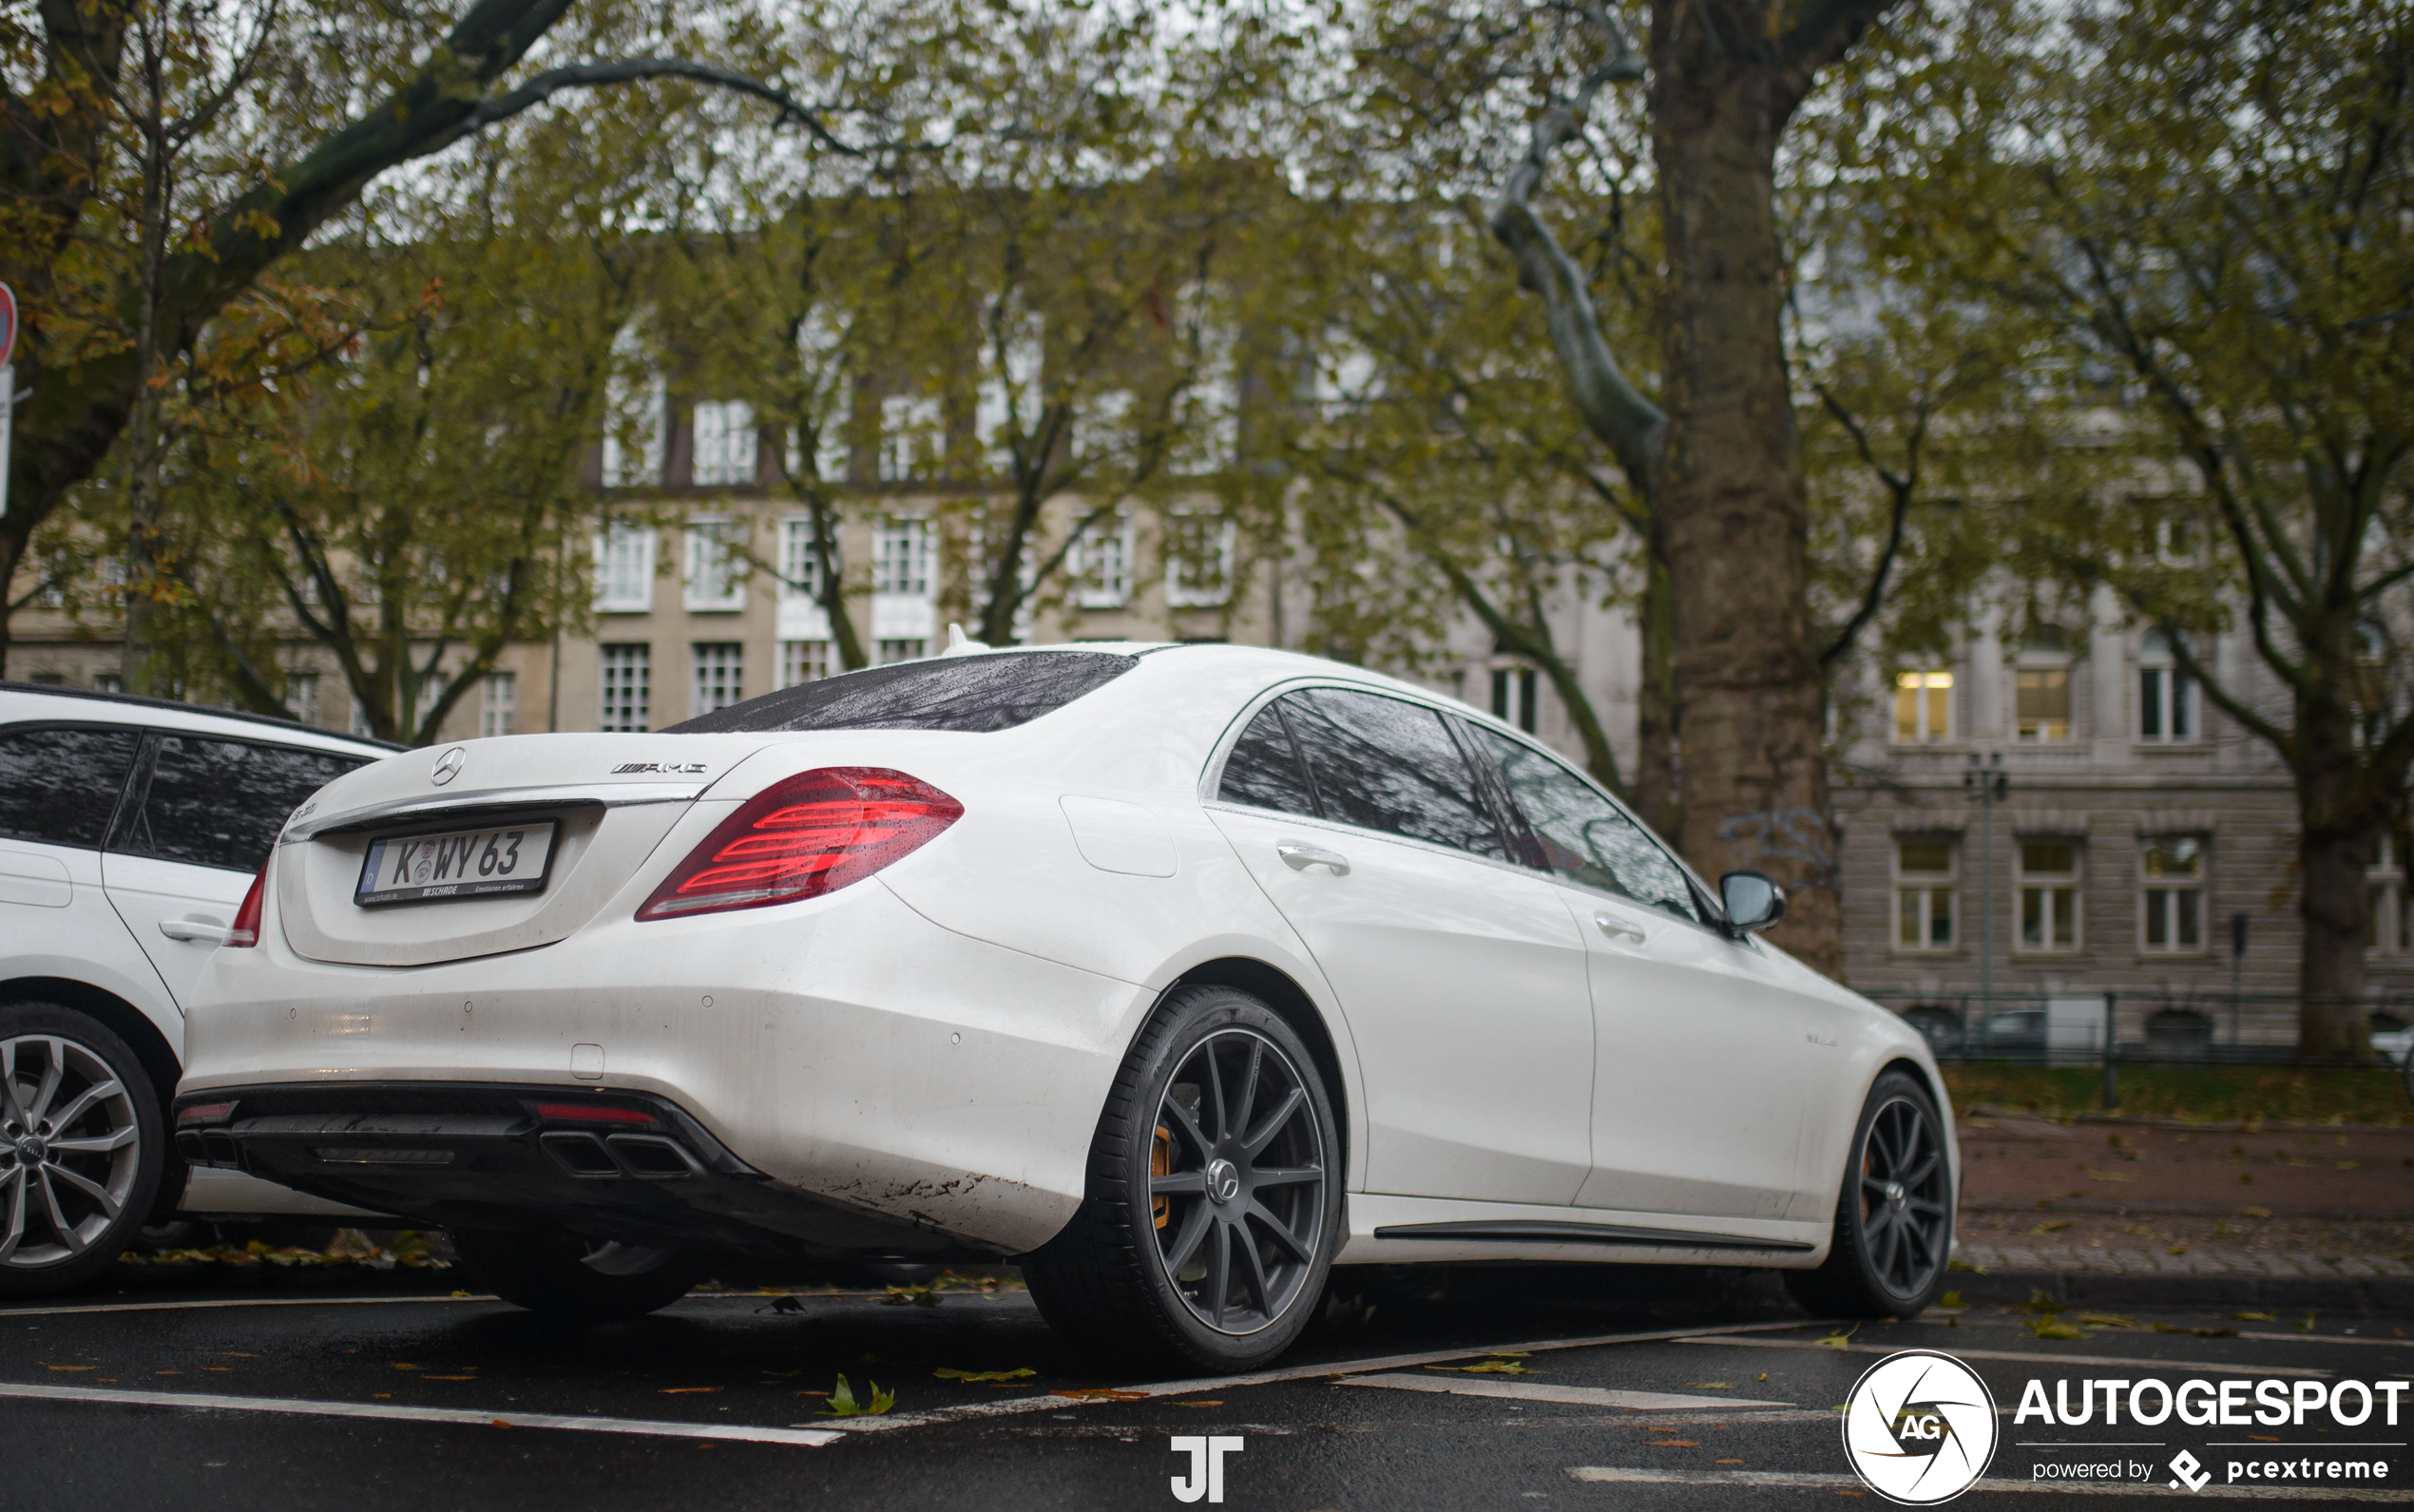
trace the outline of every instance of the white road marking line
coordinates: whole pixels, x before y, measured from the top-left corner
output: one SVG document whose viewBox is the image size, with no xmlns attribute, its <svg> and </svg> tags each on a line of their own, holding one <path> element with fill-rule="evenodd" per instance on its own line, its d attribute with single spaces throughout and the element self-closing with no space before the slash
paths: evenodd
<svg viewBox="0 0 2414 1512">
<path fill-rule="evenodd" d="M 0 1384 L 0 1397 L 48 1399 L 97 1404 L 453 1424 L 487 1426 L 533 1427 L 635 1435 L 757 1442 L 816 1447 L 841 1436 L 825 1428 L 703 1424 L 486 1410 L 223 1395 L 111 1389 L 59 1386 Z"/>
<path fill-rule="evenodd" d="M 1836 1325 L 1814 1320 L 1734 1325 L 1709 1330 L 1673 1330 L 1536 1341 L 1285 1368 L 1241 1375 L 1161 1382 L 1113 1388 L 1124 1397 L 1156 1398 L 1327 1377 L 1371 1373 L 1490 1355 L 1541 1352 L 1624 1344 L 1678 1341 L 1682 1339 Z M 851 1419 L 836 1426 L 841 1432 L 870 1432 L 1053 1409 L 1060 1411 L 1117 1399 L 1113 1397 L 1073 1398 L 1050 1393 L 882 1417 Z"/>
<path fill-rule="evenodd" d="M 2267 1341 L 2408 1348 L 2414 1348 L 2414 1339 L 2373 1338 L 2266 1331 L 2241 1331 L 2237 1337 Z"/>
<path fill-rule="evenodd" d="M 2197 1371 L 2261 1376 L 2333 1377 L 2336 1371 L 2309 1368 L 2104 1356 L 2076 1352 L 2060 1353 L 1957 1349 L 1945 1351 L 1958 1358 L 2078 1366 L 2127 1366 L 2172 1371 Z M 1899 1351 L 1882 1345 L 1829 1346 L 1813 1340 L 1747 1340 L 1703 1335 L 1680 1337 L 1673 1342 L 1684 1344 L 1734 1345 L 1755 1348 L 1820 1349 L 1868 1354 L 1891 1354 Z"/>
<path fill-rule="evenodd" d="M 2194 1493 L 2175 1490 L 2164 1483 L 2032 1482 L 2002 1478 L 1979 1479 L 1966 1489 L 1970 1492 L 2054 1493 L 2087 1496 L 2157 1496 L 2348 1502 L 2414 1503 L 2414 1490 L 2320 1485 L 2284 1486 L 2211 1484 Z M 1864 1483 L 1850 1474 L 1752 1471 L 1696 1471 L 1644 1467 L 1580 1466 L 1567 1470 L 1572 1479 L 1584 1483 L 1669 1484 L 1752 1488 L 1866 1490 Z"/>
<path fill-rule="evenodd" d="M 1792 1407 L 1796 1404 L 1499 1380 L 1450 1379 L 1435 1376 L 1370 1375 L 1345 1377 L 1334 1384 L 1468 1396 L 1584 1405 L 1641 1410 L 1688 1409 L 1732 1407 Z"/>
<path fill-rule="evenodd" d="M 270 1307 L 334 1306 L 477 1301 L 489 1302 L 497 1300 L 491 1293 L 459 1297 L 444 1294 L 353 1297 L 292 1297 L 219 1299 L 166 1302 L 141 1302 L 37 1308 L 0 1308 L 0 1321 L 22 1316 L 48 1316 L 93 1313 Z"/>
</svg>

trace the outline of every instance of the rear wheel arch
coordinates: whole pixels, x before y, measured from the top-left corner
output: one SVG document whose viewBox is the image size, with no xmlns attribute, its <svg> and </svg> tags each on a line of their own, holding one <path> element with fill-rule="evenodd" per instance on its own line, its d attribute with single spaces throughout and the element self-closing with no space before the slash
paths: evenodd
<svg viewBox="0 0 2414 1512">
<path fill-rule="evenodd" d="M 153 1084 L 164 1112 L 171 1103 L 182 1074 L 181 1060 L 152 1020 L 138 1007 L 108 991 L 73 979 L 49 977 L 20 977 L 0 984 L 0 1003 L 46 1002 L 85 1013 L 112 1031 L 134 1052 Z"/>
<path fill-rule="evenodd" d="M 1296 1033 L 1306 1044 L 1333 1105 L 1337 1137 L 1342 1147 L 1332 1168 L 1347 1172 L 1350 1158 L 1349 1136 L 1351 1120 L 1348 1082 L 1344 1075 L 1338 1046 L 1312 997 L 1292 976 L 1277 967 L 1251 957 L 1225 957 L 1194 966 L 1167 986 L 1159 1003 L 1185 986 L 1217 985 L 1233 986 L 1259 998 Z"/>
</svg>

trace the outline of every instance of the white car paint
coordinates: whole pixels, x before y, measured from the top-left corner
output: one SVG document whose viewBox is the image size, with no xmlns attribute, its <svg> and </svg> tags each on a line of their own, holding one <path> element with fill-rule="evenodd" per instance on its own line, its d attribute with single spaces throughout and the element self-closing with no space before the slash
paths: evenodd
<svg viewBox="0 0 2414 1512">
<path fill-rule="evenodd" d="M 1090 1139 L 1124 1053 L 1161 993 L 1208 963 L 1245 960 L 1293 984 L 1331 1043 L 1348 1148 L 1349 1261 L 1483 1257 L 1737 1261 L 1680 1236 L 1766 1238 L 1798 1246 L 1747 1262 L 1809 1267 L 1823 1257 L 1848 1142 L 1871 1081 L 1898 1062 L 1942 1087 L 1925 1041 L 1896 1016 L 1810 973 L 1772 946 L 1664 920 L 1635 954 L 1591 923 L 1617 900 L 1429 845 L 1216 801 L 1215 777 L 1246 716 L 1275 691 L 1312 683 L 1382 692 L 1524 738 L 1466 706 L 1355 668 L 1251 647 L 1062 647 L 1140 653 L 1137 667 L 1056 713 L 995 733 L 876 730 L 759 735 L 574 735 L 469 741 L 459 776 L 438 789 L 426 753 L 378 764 L 329 785 L 274 857 L 260 947 L 216 951 L 202 975 L 183 1095 L 243 1087 L 482 1081 L 642 1092 L 669 1100 L 780 1188 L 914 1224 L 978 1250 L 1016 1254 L 1051 1238 L 1081 1202 Z M 667 874 L 745 800 L 789 775 L 831 765 L 897 768 L 953 795 L 965 813 L 937 839 L 862 883 L 768 909 L 640 922 L 635 913 Z M 545 893 L 362 910 L 350 894 L 368 833 L 305 838 L 307 826 L 382 807 L 398 815 L 551 785 L 637 799 L 587 813 Z M 1377 1227 L 1539 1215 L 1671 1236 L 1665 1244 L 1382 1238 Z M 1338 852 L 1351 871 L 1284 861 L 1281 845 Z"/>
<path fill-rule="evenodd" d="M 35 978 L 74 983 L 105 994 L 140 1015 L 181 1063 L 193 988 L 250 883 L 248 872 L 0 836 L 0 990 L 14 985 L 38 997 L 47 993 L 23 985 Z M 24 684 L 0 687 L 0 730 L 22 724 L 106 725 L 300 747 L 375 760 L 392 754 L 390 748 L 279 721 L 258 720 L 161 702 L 52 693 Z M 199 1170 L 192 1172 L 180 1210 L 194 1215 L 288 1215 L 359 1217 L 361 1212 L 234 1172 Z"/>
</svg>

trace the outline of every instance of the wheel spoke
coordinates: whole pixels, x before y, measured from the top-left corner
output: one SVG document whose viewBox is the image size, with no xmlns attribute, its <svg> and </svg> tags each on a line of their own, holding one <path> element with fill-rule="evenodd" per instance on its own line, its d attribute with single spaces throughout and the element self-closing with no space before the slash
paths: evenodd
<svg viewBox="0 0 2414 1512">
<path fill-rule="evenodd" d="M 64 1051 L 62 1043 L 54 1038 L 43 1041 L 48 1050 L 48 1061 L 43 1079 L 32 1100 L 25 1109 L 29 1121 L 38 1124 L 45 1117 L 64 1074 Z"/>
<path fill-rule="evenodd" d="M 44 1168 L 46 1179 L 55 1177 L 66 1181 L 72 1187 L 86 1194 L 101 1206 L 106 1218 L 115 1219 L 123 1203 L 105 1187 L 64 1166 L 47 1162 Z"/>
<path fill-rule="evenodd" d="M 1270 1320 L 1274 1313 L 1273 1300 L 1266 1267 L 1246 1217 L 1241 1221 L 1230 1226 L 1230 1231 L 1234 1244 L 1240 1252 L 1252 1294 L 1261 1313 Z"/>
<path fill-rule="evenodd" d="M 1162 1110 L 1168 1117 L 1175 1129 L 1190 1141 L 1201 1163 L 1213 1158 L 1213 1146 L 1187 1111 L 1169 1097 L 1162 1104 Z"/>
<path fill-rule="evenodd" d="M 1228 1137 L 1231 1129 L 1229 1105 L 1226 1101 L 1221 1070 L 1214 1041 L 1210 1040 L 1201 1048 L 1200 1053 L 1206 1063 L 1208 1074 L 1208 1084 L 1202 1099 L 1202 1114 L 1209 1108 L 1213 1109 L 1213 1124 L 1209 1132 L 1219 1141 Z"/>
<path fill-rule="evenodd" d="M 55 1231 L 64 1244 L 73 1252 L 80 1253 L 86 1247 L 67 1218 L 55 1189 L 49 1179 L 53 1169 L 45 1165 L 34 1173 L 40 1179 L 49 1218 Z"/>
<path fill-rule="evenodd" d="M 1152 1196 L 1197 1196 L 1205 1194 L 1205 1173 L 1194 1170 L 1160 1176 L 1152 1176 L 1149 1182 L 1149 1190 Z"/>
<path fill-rule="evenodd" d="M 1231 1268 L 1231 1226 L 1219 1221 L 1212 1224 L 1212 1236 L 1208 1244 L 1207 1270 L 1202 1290 L 1203 1309 L 1213 1326 L 1221 1328 L 1226 1308 Z"/>
<path fill-rule="evenodd" d="M 4 1178 L 0 1178 L 0 1188 L 10 1189 L 9 1218 L 6 1233 L 0 1235 L 0 1264 L 7 1263 L 20 1245 L 24 1234 L 29 1187 L 27 1168 L 18 1165 Z"/>
<path fill-rule="evenodd" d="M 123 1090 L 120 1083 L 113 1080 L 88 1086 L 53 1118 L 49 1120 L 53 1128 L 62 1131 L 67 1130 L 88 1110 L 91 1105 L 102 1099 L 117 1095 Z"/>
<path fill-rule="evenodd" d="M 1186 1215 L 1171 1247 L 1166 1251 L 1164 1261 L 1169 1277 L 1177 1277 L 1195 1256 L 1202 1241 L 1215 1224 L 1207 1204 L 1201 1203 L 1192 1207 Z"/>
<path fill-rule="evenodd" d="M 1923 1186 L 1937 1170 L 1941 1162 L 1941 1157 L 1933 1152 L 1927 1152 L 1902 1179 L 1906 1188 L 1917 1188 Z"/>
<path fill-rule="evenodd" d="M 19 1099 L 16 1081 L 16 1060 L 20 1041 L 0 1041 L 0 1117 L 22 1125 L 30 1124 Z"/>
<path fill-rule="evenodd" d="M 1249 1205 L 1248 1214 L 1261 1222 L 1280 1246 L 1290 1252 L 1293 1259 L 1302 1264 L 1310 1263 L 1313 1257 L 1311 1249 L 1296 1237 L 1284 1223 L 1270 1211 L 1253 1197 Z"/>
<path fill-rule="evenodd" d="M 61 1151 L 90 1154 L 107 1153 L 136 1142 L 139 1137 L 139 1128 L 129 1125 L 106 1135 L 69 1139 L 54 1139 L 48 1141 L 48 1147 L 54 1152 Z"/>
<path fill-rule="evenodd" d="M 1264 1046 L 1262 1042 L 1252 1039 L 1249 1044 L 1247 1063 L 1242 1076 L 1237 1101 L 1226 1124 L 1227 1131 L 1247 1131 L 1250 1127 L 1261 1068 Z"/>
<path fill-rule="evenodd" d="M 1311 1167 L 1291 1168 L 1254 1168 L 1250 1178 L 1255 1188 L 1292 1185 L 1321 1180 L 1324 1174 L 1320 1168 Z"/>
<path fill-rule="evenodd" d="M 1286 1126 L 1307 1101 L 1306 1090 L 1294 1086 L 1278 1106 L 1242 1138 L 1242 1153 L 1244 1158 L 1252 1159 Z"/>
</svg>

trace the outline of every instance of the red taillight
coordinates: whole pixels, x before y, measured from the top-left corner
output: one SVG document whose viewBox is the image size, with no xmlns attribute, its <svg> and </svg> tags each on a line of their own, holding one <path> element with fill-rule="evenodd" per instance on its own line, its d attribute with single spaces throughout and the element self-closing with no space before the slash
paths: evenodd
<svg viewBox="0 0 2414 1512">
<path fill-rule="evenodd" d="M 963 813 L 963 807 L 948 794 L 900 771 L 872 768 L 828 768 L 796 775 L 757 794 L 719 826 L 667 877 L 635 916 L 642 920 L 779 904 L 833 892 L 898 861 L 940 834 Z"/>
<path fill-rule="evenodd" d="M 268 864 L 265 860 L 247 890 L 224 943 L 229 947 L 251 947 L 258 946 L 263 910 L 264 884 Z"/>
</svg>

